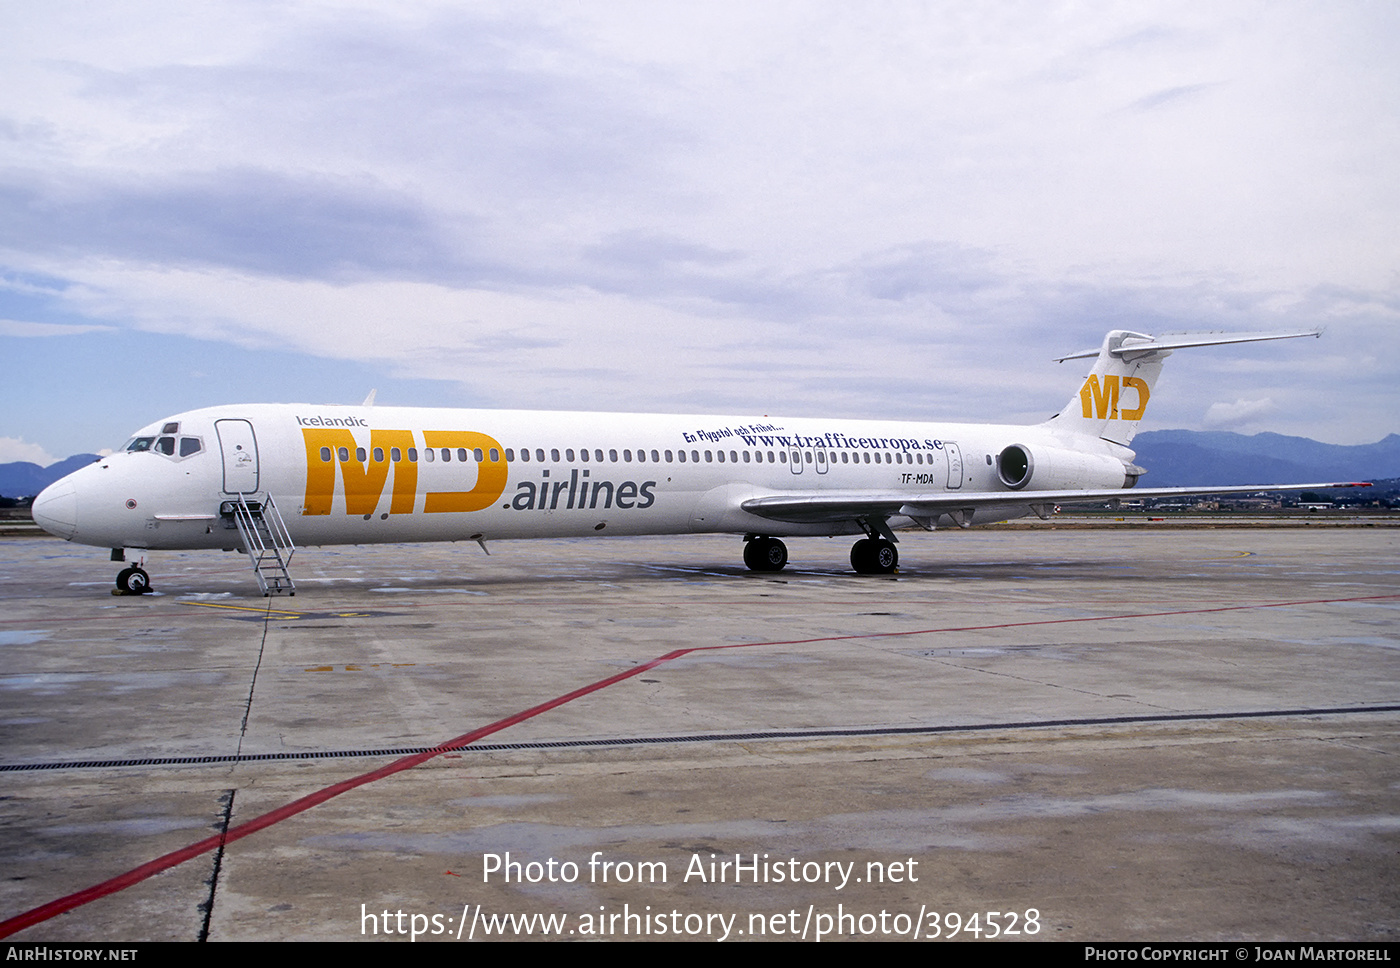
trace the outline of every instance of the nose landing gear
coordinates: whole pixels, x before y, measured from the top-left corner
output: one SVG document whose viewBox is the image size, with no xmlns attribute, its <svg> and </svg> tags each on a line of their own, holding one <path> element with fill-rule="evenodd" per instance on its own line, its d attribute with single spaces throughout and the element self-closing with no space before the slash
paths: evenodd
<svg viewBox="0 0 1400 968">
<path fill-rule="evenodd" d="M 120 594 L 137 595 L 145 594 L 151 591 L 150 579 L 148 573 L 140 566 L 145 563 L 143 559 L 138 559 L 137 563 L 129 566 L 120 571 L 116 577 L 114 595 Z M 122 562 L 126 561 L 125 549 L 113 548 L 110 559 L 115 562 Z"/>
<path fill-rule="evenodd" d="M 148 573 L 140 567 L 129 567 L 118 573 L 116 580 L 116 590 L 121 593 L 141 595 L 151 591 L 150 579 Z"/>
</svg>

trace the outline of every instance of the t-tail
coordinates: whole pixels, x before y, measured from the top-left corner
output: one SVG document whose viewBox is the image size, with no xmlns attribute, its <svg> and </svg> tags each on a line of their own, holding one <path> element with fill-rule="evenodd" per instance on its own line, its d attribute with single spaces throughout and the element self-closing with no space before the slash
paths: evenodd
<svg viewBox="0 0 1400 968">
<path fill-rule="evenodd" d="M 1196 334 L 1176 334 L 1159 337 L 1125 330 L 1109 331 L 1099 350 L 1088 350 L 1062 357 L 1057 361 L 1096 357 L 1094 368 L 1064 409 L 1045 424 L 1050 428 L 1102 439 L 1126 446 L 1131 442 L 1150 402 L 1152 391 L 1165 359 L 1176 349 L 1321 335 L 1319 330 L 1274 333 Z"/>
</svg>

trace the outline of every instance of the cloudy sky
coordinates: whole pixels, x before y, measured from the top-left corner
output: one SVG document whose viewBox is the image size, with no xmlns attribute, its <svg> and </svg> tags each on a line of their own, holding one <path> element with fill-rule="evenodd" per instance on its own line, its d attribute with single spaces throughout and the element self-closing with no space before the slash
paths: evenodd
<svg viewBox="0 0 1400 968">
<path fill-rule="evenodd" d="M 700 2 L 49 2 L 0 6 L 0 460 L 50 460 L 119 445 L 134 428 L 185 408 L 248 401 L 357 403 L 374 387 L 380 404 L 1040 421 L 1068 401 L 1087 365 L 1051 358 L 1096 345 L 1110 327 L 1159 332 L 1326 327 L 1323 339 L 1177 353 L 1159 383 L 1145 426 L 1282 432 L 1342 443 L 1370 442 L 1400 428 L 1400 12 L 1396 3 Z"/>
</svg>

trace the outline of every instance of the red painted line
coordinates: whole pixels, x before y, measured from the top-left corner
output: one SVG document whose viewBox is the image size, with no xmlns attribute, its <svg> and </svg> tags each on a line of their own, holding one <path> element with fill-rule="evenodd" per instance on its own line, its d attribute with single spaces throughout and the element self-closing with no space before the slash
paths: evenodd
<svg viewBox="0 0 1400 968">
<path fill-rule="evenodd" d="M 464 734 L 425 752 L 403 757 L 378 769 L 327 787 L 230 829 L 226 833 L 210 837 L 164 855 L 118 876 L 34 909 L 0 923 L 0 938 L 136 884 L 154 875 L 214 849 L 241 839 L 349 791 L 411 768 L 586 695 L 641 673 L 694 650 L 686 649 L 672 652 Z"/>
<path fill-rule="evenodd" d="M 1331 604 L 1400 598 L 1400 593 L 1349 598 L 1293 601 L 1104 616 L 1100 616 L 823 637 L 807 639 L 690 647 L 673 651 L 451 739 L 426 752 L 408 755 L 373 771 L 331 785 L 228 830 L 169 853 L 108 880 L 0 922 L 0 939 L 53 917 L 119 891 L 216 848 L 234 842 L 312 808 L 349 791 L 406 770 L 597 691 L 694 652 L 780 645 L 795 645 L 1086 622 L 1097 622 L 1320 604 Z"/>
</svg>

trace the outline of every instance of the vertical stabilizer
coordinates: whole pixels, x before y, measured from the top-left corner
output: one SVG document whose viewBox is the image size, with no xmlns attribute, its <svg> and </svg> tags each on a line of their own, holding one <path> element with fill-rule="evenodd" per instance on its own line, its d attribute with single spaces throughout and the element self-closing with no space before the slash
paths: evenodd
<svg viewBox="0 0 1400 968">
<path fill-rule="evenodd" d="M 1096 357 L 1093 369 L 1066 407 L 1046 424 L 1050 428 L 1103 439 L 1126 446 L 1130 443 L 1145 412 L 1164 359 L 1176 349 L 1321 335 L 1318 330 L 1296 332 L 1180 334 L 1159 337 L 1116 329 L 1107 334 L 1100 348 L 1062 357 L 1059 361 Z"/>
<path fill-rule="evenodd" d="M 1065 408 L 1048 422 L 1051 427 L 1126 445 L 1130 443 L 1147 408 L 1153 387 L 1170 349 L 1155 348 L 1152 336 L 1117 329 L 1106 334 L 1092 370 Z M 1085 354 L 1076 354 L 1063 359 L 1082 358 Z"/>
</svg>

